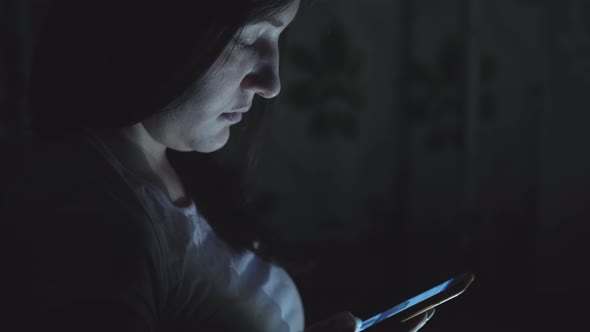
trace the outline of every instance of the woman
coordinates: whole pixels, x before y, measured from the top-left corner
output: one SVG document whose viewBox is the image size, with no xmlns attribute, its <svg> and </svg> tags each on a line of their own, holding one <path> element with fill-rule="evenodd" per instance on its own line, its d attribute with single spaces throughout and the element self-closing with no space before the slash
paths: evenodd
<svg viewBox="0 0 590 332">
<path fill-rule="evenodd" d="M 35 138 L 23 148 L 9 175 L 14 180 L 4 204 L 10 216 L 3 222 L 15 278 L 8 283 L 12 301 L 9 318 L 24 330 L 99 331 L 304 331 L 303 305 L 293 281 L 281 266 L 269 259 L 255 243 L 258 238 L 243 209 L 234 208 L 241 202 L 240 182 L 227 177 L 207 155 L 222 148 L 228 142 L 231 126 L 240 122 L 257 98 L 270 99 L 280 93 L 278 37 L 296 16 L 304 0 L 247 0 L 89 1 L 57 0 L 50 12 L 45 30 L 39 41 L 33 69 L 31 97 Z M 344 312 L 304 330 L 309 331 L 354 331 L 357 323 L 349 313 Z M 426 322 L 425 315 L 399 327 L 401 331 L 416 331 Z"/>
</svg>

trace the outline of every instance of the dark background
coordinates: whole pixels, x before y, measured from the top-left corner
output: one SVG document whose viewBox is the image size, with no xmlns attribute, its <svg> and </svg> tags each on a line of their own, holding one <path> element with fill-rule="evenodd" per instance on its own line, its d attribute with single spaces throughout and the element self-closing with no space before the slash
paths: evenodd
<svg viewBox="0 0 590 332">
<path fill-rule="evenodd" d="M 296 20 L 285 39 L 282 70 L 283 90 L 276 103 L 256 185 L 261 221 L 276 232 L 276 250 L 296 262 L 288 267 L 300 288 L 309 322 L 338 311 L 349 310 L 364 319 L 462 271 L 471 270 L 477 278 L 465 294 L 442 306 L 423 331 L 559 331 L 578 326 L 587 310 L 587 222 L 590 214 L 589 131 L 590 5 L 587 1 L 497 0 L 322 0 Z M 34 41 L 48 1 L 37 0 L 0 0 L 0 140 L 7 143 L 29 135 L 28 107 L 25 93 Z M 375 332 L 388 330 L 386 322 L 372 328 Z M 10 162 L 10 155 L 2 155 L 2 162 Z"/>
</svg>

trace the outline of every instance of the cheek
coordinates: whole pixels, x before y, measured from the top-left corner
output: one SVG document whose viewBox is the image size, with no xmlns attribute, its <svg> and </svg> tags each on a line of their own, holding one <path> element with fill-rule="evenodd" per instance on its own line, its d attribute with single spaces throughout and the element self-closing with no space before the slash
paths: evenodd
<svg viewBox="0 0 590 332">
<path fill-rule="evenodd" d="M 235 86 L 239 86 L 244 78 L 254 67 L 256 63 L 256 58 L 254 53 L 250 50 L 235 50 L 234 51 L 226 63 L 223 67 L 223 73 L 221 76 L 222 79 L 227 86 L 231 85 Z"/>
<path fill-rule="evenodd" d="M 215 94 L 211 95 L 210 98 L 205 99 L 195 102 L 185 104 L 182 109 L 170 123 L 169 128 L 182 136 L 189 137 L 203 137 L 219 130 L 220 115 L 227 110 L 227 100 L 217 97 L 217 90 Z"/>
<path fill-rule="evenodd" d="M 220 106 L 215 102 L 221 98 L 216 97 L 217 91 L 216 87 L 211 84 L 212 82 L 201 89 L 200 93 L 193 95 L 175 110 L 174 119 L 170 120 L 178 127 L 182 128 L 198 126 L 212 116 L 214 109 Z"/>
<path fill-rule="evenodd" d="M 151 135 L 159 142 L 170 147 L 178 144 L 178 139 L 182 140 L 182 136 L 186 136 L 187 132 L 191 131 L 205 121 L 203 114 L 195 109 L 186 104 L 185 104 L 174 110 L 155 115 L 142 122 Z"/>
</svg>

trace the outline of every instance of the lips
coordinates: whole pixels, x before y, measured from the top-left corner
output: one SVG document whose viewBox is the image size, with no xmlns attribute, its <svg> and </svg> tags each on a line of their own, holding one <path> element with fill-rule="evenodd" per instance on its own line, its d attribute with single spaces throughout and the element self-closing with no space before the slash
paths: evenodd
<svg viewBox="0 0 590 332">
<path fill-rule="evenodd" d="M 221 116 L 226 119 L 230 121 L 232 123 L 238 123 L 242 118 L 242 113 L 238 112 L 230 112 L 226 113 L 222 113 Z"/>
<path fill-rule="evenodd" d="M 235 109 L 230 112 L 231 113 L 245 113 L 249 111 L 250 107 L 251 106 L 246 106 L 244 107 Z"/>
<path fill-rule="evenodd" d="M 245 106 L 247 107 L 236 108 L 229 112 L 225 112 L 221 114 L 221 116 L 229 121 L 233 124 L 238 123 L 242 118 L 244 113 L 248 112 L 250 108 L 250 106 Z"/>
</svg>

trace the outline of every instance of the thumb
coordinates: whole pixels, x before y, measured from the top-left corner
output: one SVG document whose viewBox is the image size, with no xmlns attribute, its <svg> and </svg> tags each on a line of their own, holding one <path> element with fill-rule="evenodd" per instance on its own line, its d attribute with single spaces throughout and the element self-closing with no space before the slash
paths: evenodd
<svg viewBox="0 0 590 332">
<path fill-rule="evenodd" d="M 355 332 L 360 326 L 358 320 L 349 312 L 340 312 L 324 320 L 315 323 L 305 329 L 305 332 Z"/>
</svg>

